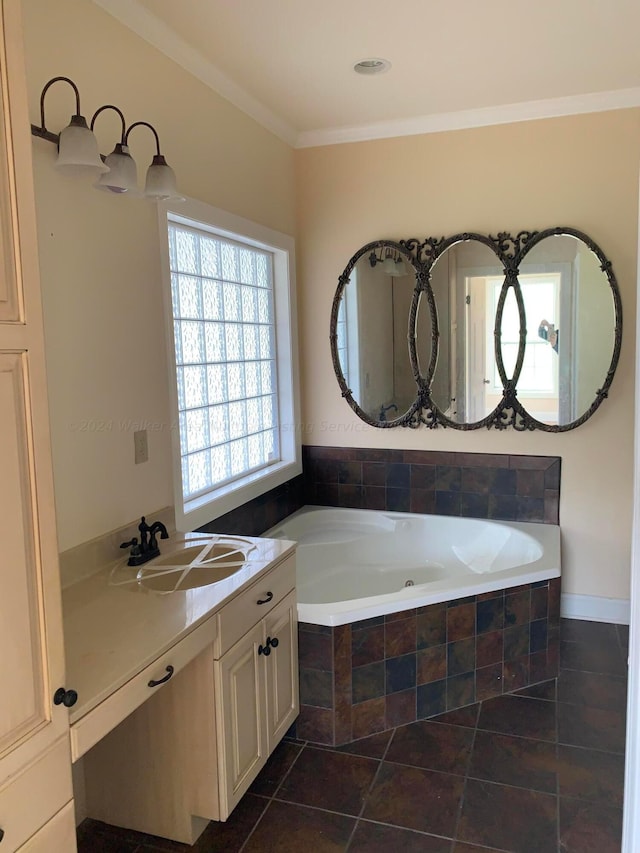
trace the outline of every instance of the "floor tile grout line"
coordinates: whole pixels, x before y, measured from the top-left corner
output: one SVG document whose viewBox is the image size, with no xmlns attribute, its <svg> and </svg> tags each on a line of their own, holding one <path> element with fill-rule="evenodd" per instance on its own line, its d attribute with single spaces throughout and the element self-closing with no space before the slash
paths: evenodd
<svg viewBox="0 0 640 853">
<path fill-rule="evenodd" d="M 361 819 L 363 818 L 364 812 L 370 795 L 374 787 L 386 757 L 390 748 L 391 743 L 398 727 L 394 727 L 389 737 L 385 748 L 378 762 L 378 766 L 365 795 L 364 795 L 361 808 L 355 820 L 354 826 L 344 851 L 348 851 Z"/>
<path fill-rule="evenodd" d="M 264 807 L 261 812 L 258 818 L 240 846 L 237 853 L 242 853 L 250 839 L 253 835 L 261 822 L 273 799 L 266 799 Z"/>
<path fill-rule="evenodd" d="M 264 808 L 240 847 L 238 853 L 241 853 L 261 822 L 271 802 L 275 800 L 276 795 L 289 774 L 307 745 L 306 741 L 284 774 L 277 785 L 273 794 L 269 796 L 255 794 L 253 796 L 262 797 L 266 800 Z"/>
<path fill-rule="evenodd" d="M 305 742 L 305 745 L 300 749 L 295 757 L 275 788 L 273 793 L 269 799 L 274 799 L 277 794 L 284 783 L 291 773 L 293 768 L 300 758 L 300 757 L 309 744 Z"/>
<path fill-rule="evenodd" d="M 461 797 L 454 827 L 453 836 L 452 851 L 455 850 L 456 841 L 458 840 L 458 833 L 463 812 L 469 776 L 478 730 L 478 725 L 482 709 L 482 701 L 480 701 L 477 708 L 475 725 L 473 729 L 473 734 L 467 760 Z"/>
</svg>

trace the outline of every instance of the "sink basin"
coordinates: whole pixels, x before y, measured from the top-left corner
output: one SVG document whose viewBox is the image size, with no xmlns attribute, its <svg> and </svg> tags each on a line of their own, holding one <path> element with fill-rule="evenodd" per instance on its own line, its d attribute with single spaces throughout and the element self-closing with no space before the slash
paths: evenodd
<svg viewBox="0 0 640 853">
<path fill-rule="evenodd" d="M 130 585 L 135 588 L 141 586 L 159 593 L 166 593 L 202 587 L 218 582 L 236 573 L 245 565 L 252 551 L 257 548 L 254 544 L 240 537 L 231 537 L 216 536 L 202 539 L 191 545 L 192 540 L 184 541 L 183 546 L 167 554 L 162 554 L 139 567 L 128 567 L 118 566 L 112 573 L 110 584 L 115 585 Z"/>
</svg>

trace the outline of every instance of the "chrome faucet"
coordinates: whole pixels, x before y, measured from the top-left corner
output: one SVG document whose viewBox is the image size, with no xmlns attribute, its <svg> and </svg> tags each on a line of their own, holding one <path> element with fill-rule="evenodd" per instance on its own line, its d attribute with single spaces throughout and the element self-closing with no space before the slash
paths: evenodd
<svg viewBox="0 0 640 853">
<path fill-rule="evenodd" d="M 133 537 L 130 541 L 121 543 L 120 548 L 131 548 L 128 563 L 129 566 L 139 566 L 160 555 L 156 534 L 160 533 L 160 539 L 168 539 L 169 535 L 164 524 L 159 521 L 155 521 L 151 525 L 147 525 L 144 515 L 138 527 L 140 534 L 140 542 L 137 537 Z"/>
</svg>

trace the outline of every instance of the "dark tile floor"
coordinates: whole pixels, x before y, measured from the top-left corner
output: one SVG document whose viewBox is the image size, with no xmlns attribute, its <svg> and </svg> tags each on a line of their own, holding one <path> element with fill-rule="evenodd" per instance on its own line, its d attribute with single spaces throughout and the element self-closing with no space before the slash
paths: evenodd
<svg viewBox="0 0 640 853">
<path fill-rule="evenodd" d="M 78 829 L 79 853 L 156 853 L 160 851 L 208 853 L 384 853 L 397 849 L 407 853 L 619 853 L 621 842 L 625 733 L 627 629 L 622 626 L 562 620 L 561 676 L 555 680 L 366 738 L 347 747 L 326 748 L 295 740 L 284 740 L 226 824 L 211 823 L 194 848 L 87 820 Z"/>
</svg>

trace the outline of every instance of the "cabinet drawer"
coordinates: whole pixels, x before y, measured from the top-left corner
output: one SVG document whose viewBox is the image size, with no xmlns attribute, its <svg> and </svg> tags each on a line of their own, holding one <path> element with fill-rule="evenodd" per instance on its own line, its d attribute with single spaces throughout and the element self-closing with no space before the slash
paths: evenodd
<svg viewBox="0 0 640 853">
<path fill-rule="evenodd" d="M 144 669 L 83 717 L 70 726 L 72 760 L 76 761 L 103 737 L 150 697 L 154 693 L 161 689 L 169 672 L 168 667 L 173 667 L 172 675 L 180 671 L 209 645 L 215 640 L 217 627 L 216 617 L 212 617 L 185 637 L 168 651 Z M 150 686 L 151 681 L 162 682 L 155 686 Z"/>
<path fill-rule="evenodd" d="M 218 615 L 218 639 L 215 646 L 215 657 L 219 658 L 270 611 L 296 585 L 295 562 L 295 555 L 291 555 L 244 591 L 225 605 Z"/>
<path fill-rule="evenodd" d="M 42 827 L 54 815 L 73 799 L 73 793 L 68 741 L 65 737 L 58 741 L 39 758 L 0 789 L 0 827 L 4 832 L 1 849 L 3 853 L 13 853 Z"/>
<path fill-rule="evenodd" d="M 76 838 L 76 832 L 73 802 L 69 803 L 19 849 L 18 853 L 61 853 L 76 853 L 77 849 Z"/>
</svg>

